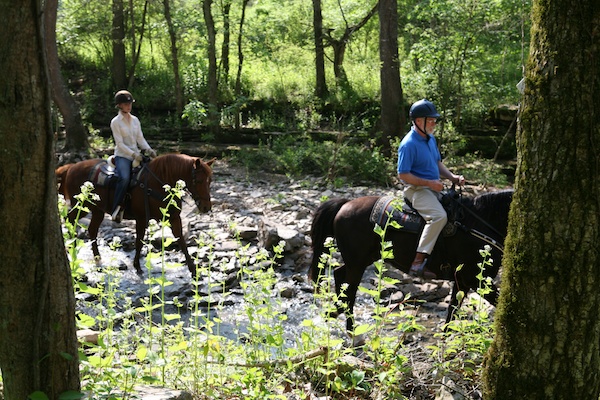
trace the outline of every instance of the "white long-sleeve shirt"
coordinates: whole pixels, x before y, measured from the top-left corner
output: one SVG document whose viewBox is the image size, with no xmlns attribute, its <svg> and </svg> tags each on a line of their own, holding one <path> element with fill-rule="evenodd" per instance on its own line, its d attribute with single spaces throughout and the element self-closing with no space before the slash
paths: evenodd
<svg viewBox="0 0 600 400">
<path fill-rule="evenodd" d="M 140 122 L 138 118 L 130 114 L 129 122 L 126 120 L 123 112 L 119 111 L 118 115 L 113 118 L 110 125 L 115 143 L 115 156 L 123 157 L 133 161 L 136 153 L 140 153 L 141 150 L 150 150 L 151 148 L 145 139 L 142 131 Z"/>
</svg>

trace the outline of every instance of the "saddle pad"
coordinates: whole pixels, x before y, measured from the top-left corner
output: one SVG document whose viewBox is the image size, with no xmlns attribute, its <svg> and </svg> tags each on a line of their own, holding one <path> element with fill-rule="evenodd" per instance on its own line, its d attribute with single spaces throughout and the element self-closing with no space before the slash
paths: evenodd
<svg viewBox="0 0 600 400">
<path fill-rule="evenodd" d="M 89 178 L 88 180 L 97 186 L 102 187 L 108 186 L 112 183 L 116 182 L 116 171 L 115 167 L 111 166 L 107 161 L 101 159 L 90 171 Z M 143 170 L 143 169 L 140 165 L 132 170 L 132 173 L 130 181 L 129 188 L 136 186 L 138 182 L 140 182 Z"/>
<path fill-rule="evenodd" d="M 95 185 L 101 187 L 109 185 L 111 179 L 115 174 L 115 169 L 108 164 L 105 160 L 101 160 L 90 170 L 89 181 Z"/>
<path fill-rule="evenodd" d="M 392 196 L 384 196 L 377 200 L 371 212 L 370 219 L 371 222 L 380 226 L 385 227 L 390 217 L 399 224 L 401 230 L 418 233 L 421 229 L 424 223 L 424 221 L 420 215 L 406 204 L 402 201 L 402 210 L 397 207 L 398 199 Z"/>
</svg>

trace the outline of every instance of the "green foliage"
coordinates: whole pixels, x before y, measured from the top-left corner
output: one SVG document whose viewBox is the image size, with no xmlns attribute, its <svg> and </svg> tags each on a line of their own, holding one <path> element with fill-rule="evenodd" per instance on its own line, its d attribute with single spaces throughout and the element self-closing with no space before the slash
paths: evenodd
<svg viewBox="0 0 600 400">
<path fill-rule="evenodd" d="M 473 155 L 469 154 L 463 157 L 451 157 L 445 160 L 446 167 L 461 173 L 469 183 L 476 183 L 481 184 L 487 187 L 508 187 L 510 183 L 507 173 L 502 165 Z"/>
<path fill-rule="evenodd" d="M 456 318 L 447 325 L 443 333 L 436 335 L 443 340 L 437 345 L 432 347 L 432 357 L 436 362 L 436 368 L 440 369 L 441 375 L 450 377 L 454 380 L 464 380 L 478 386 L 481 372 L 481 366 L 484 356 L 491 345 L 494 334 L 494 326 L 486 306 L 483 302 L 483 296 L 491 291 L 489 278 L 485 278 L 483 274 L 486 267 L 491 265 L 491 248 L 487 244 L 484 249 L 480 251 L 483 261 L 479 264 L 480 272 L 477 277 L 479 281 L 479 286 L 477 290 L 477 296 L 465 299 L 465 303 L 456 313 Z"/>
<path fill-rule="evenodd" d="M 391 243 L 386 240 L 386 231 L 396 225 L 393 221 L 374 230 L 380 236 L 381 258 L 375 263 L 376 279 L 373 288 L 361 287 L 361 292 L 372 298 L 374 306 L 372 320 L 358 321 L 352 338 L 364 341 L 359 349 L 348 347 L 341 323 L 335 316 L 345 295 L 343 287 L 339 295 L 332 290 L 333 270 L 338 266 L 337 251 L 331 239 L 326 242 L 327 252 L 321 256 L 320 266 L 325 272 L 315 287 L 312 304 L 307 304 L 316 317 L 302 321 L 300 333 L 292 338 L 284 330 L 285 313 L 279 297 L 274 267 L 283 250 L 283 243 L 276 245 L 272 252 L 250 253 L 248 245 L 239 247 L 236 257 L 241 266 L 238 276 L 244 299 L 241 313 L 248 323 L 246 329 L 237 331 L 238 340 L 227 339 L 220 334 L 221 319 L 210 316 L 210 308 L 220 310 L 230 293 L 211 277 L 228 267 L 216 264 L 214 254 L 216 238 L 204 231 L 197 239 L 198 246 L 208 250 L 208 265 L 196 260 L 197 268 L 186 303 L 166 295 L 166 288 L 171 285 L 166 270 L 180 265 L 167 263 L 164 255 L 170 239 L 163 239 L 158 249 L 148 244 L 146 294 L 135 306 L 129 295 L 119 290 L 120 273 L 116 267 L 104 265 L 97 284 L 89 286 L 82 282 L 84 270 L 78 257 L 82 242 L 76 239 L 79 220 L 87 211 L 84 204 L 95 199 L 90 185 L 86 184 L 74 207 L 76 218 L 73 224 L 65 223 L 64 233 L 71 265 L 78 308 L 77 321 L 79 328 L 92 328 L 100 332 L 97 344 L 82 343 L 80 356 L 83 393 L 67 392 L 60 399 L 77 399 L 85 393 L 95 399 L 133 399 L 134 387 L 141 384 L 176 387 L 190 391 L 196 399 L 237 398 L 252 399 L 306 397 L 307 384 L 331 398 L 374 398 L 381 394 L 390 399 L 403 399 L 415 389 L 410 346 L 403 341 L 407 334 L 424 329 L 416 321 L 414 313 L 407 310 L 409 295 L 401 304 L 385 304 L 380 295 L 386 287 L 396 285 L 397 281 L 388 277 L 386 262 L 394 255 Z M 437 377 L 447 377 L 468 390 L 478 385 L 483 355 L 491 343 L 492 329 L 490 318 L 481 300 L 471 301 L 458 312 L 459 319 L 449 324 L 446 333 L 437 335 L 438 343 L 429 347 Z M 151 234 L 161 232 L 168 227 L 169 209 L 183 193 L 183 182 L 167 189 L 169 206 L 164 208 L 162 221 L 151 221 Z M 483 296 L 490 288 L 482 273 L 489 262 L 489 249 L 483 249 L 478 295 Z M 31 393 L 30 399 L 45 399 L 44 392 Z M 62 218 L 66 218 L 67 208 L 62 201 L 60 207 Z M 357 350 L 361 353 L 360 363 L 351 364 L 348 360 L 356 360 Z M 251 257 L 261 261 L 250 268 L 248 261 Z M 160 268 L 159 274 L 149 273 L 156 263 Z M 184 311 L 191 311 L 189 320 L 182 320 Z M 116 240 L 111 248 L 117 249 L 120 244 Z M 208 303 L 209 310 L 201 308 Z"/>
<path fill-rule="evenodd" d="M 245 167 L 250 171 L 268 170 L 296 177 L 300 177 L 308 175 L 326 176 L 328 181 L 340 183 L 345 180 L 353 183 L 367 182 L 385 185 L 389 183 L 390 177 L 394 176 L 395 161 L 385 158 L 379 147 L 343 143 L 343 136 L 335 143 L 330 141 L 320 142 L 309 138 L 286 135 L 273 139 L 271 145 L 261 144 L 258 149 L 242 149 L 232 154 L 231 160 L 234 165 L 240 165 Z"/>
<path fill-rule="evenodd" d="M 434 100 L 444 115 L 457 126 L 480 125 L 487 110 L 500 103 L 517 103 L 519 98 L 515 85 L 520 79 L 528 42 L 528 16 L 531 1 L 508 0 L 480 1 L 435 0 L 426 3 L 400 2 L 399 12 L 401 76 L 406 104 L 424 96 Z M 326 77 L 330 95 L 322 102 L 314 97 L 314 49 L 310 1 L 287 1 L 285 8 L 275 1 L 251 2 L 247 7 L 242 42 L 244 56 L 241 80 L 242 95 L 250 106 L 257 101 L 280 105 L 281 109 L 269 113 L 270 107 L 252 116 L 249 126 L 278 131 L 342 128 L 349 131 L 365 132 L 375 126 L 378 115 L 364 119 L 360 114 L 371 113 L 371 104 L 378 103 L 380 94 L 379 75 L 378 23 L 377 15 L 359 30 L 354 31 L 344 53 L 344 66 L 351 88 L 338 87 L 332 71 L 333 50 L 326 42 Z M 83 92 L 88 117 L 112 111 L 111 95 L 114 90 L 110 74 L 112 55 L 110 4 L 100 0 L 67 0 L 61 2 L 57 25 L 59 48 L 63 65 L 74 59 L 78 68 L 65 70 L 74 91 Z M 174 112 L 174 102 L 170 44 L 161 2 L 148 3 L 144 36 L 140 32 L 144 3 L 125 3 L 127 68 L 131 68 L 132 51 L 141 43 L 140 59 L 136 67 L 132 90 L 138 99 L 139 108 L 149 115 Z M 192 3 L 176 1 L 171 4 L 186 103 L 206 102 L 208 65 L 206 57 L 206 31 L 201 8 Z M 219 109 L 226 123 L 239 100 L 233 96 L 235 77 L 239 61 L 236 45 L 241 8 L 240 3 L 233 1 L 229 16 L 229 73 L 219 69 Z M 345 30 L 357 24 L 376 2 L 324 0 L 322 4 L 324 28 L 334 39 L 340 40 Z M 222 8 L 214 4 L 212 11 L 217 31 L 217 49 L 224 49 L 225 20 Z M 174 124 L 181 116 L 160 119 L 160 123 Z"/>
</svg>

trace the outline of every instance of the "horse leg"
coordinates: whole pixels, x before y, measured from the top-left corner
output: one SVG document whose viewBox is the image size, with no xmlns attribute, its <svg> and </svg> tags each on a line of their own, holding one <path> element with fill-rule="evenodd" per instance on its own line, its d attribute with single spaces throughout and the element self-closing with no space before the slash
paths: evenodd
<svg viewBox="0 0 600 400">
<path fill-rule="evenodd" d="M 178 240 L 179 246 L 185 257 L 186 263 L 190 272 L 193 278 L 196 274 L 196 266 L 188 251 L 187 246 L 186 240 L 183 234 L 182 224 L 181 219 L 179 215 L 174 215 L 171 219 L 171 230 L 173 234 Z"/>
<path fill-rule="evenodd" d="M 348 280 L 347 277 L 348 266 L 344 265 L 334 271 L 335 284 L 336 288 L 336 292 L 338 296 L 338 300 L 346 304 L 338 307 L 338 312 L 343 312 L 346 317 L 346 328 L 348 333 L 351 334 L 354 328 L 354 317 L 353 310 L 355 303 L 357 290 L 360 283 L 360 277 L 357 282 L 356 279 Z"/>
<path fill-rule="evenodd" d="M 92 209 L 92 215 L 91 220 L 88 229 L 88 234 L 90 238 L 91 242 L 92 250 L 96 263 L 100 263 L 100 255 L 98 246 L 97 239 L 99 228 L 104 218 L 104 212 L 99 209 Z"/>
<path fill-rule="evenodd" d="M 135 254 L 134 258 L 133 265 L 137 273 L 140 277 L 144 275 L 140 265 L 141 252 L 143 245 L 143 239 L 145 234 L 146 228 L 146 220 L 136 220 L 136 231 L 135 250 Z"/>
</svg>

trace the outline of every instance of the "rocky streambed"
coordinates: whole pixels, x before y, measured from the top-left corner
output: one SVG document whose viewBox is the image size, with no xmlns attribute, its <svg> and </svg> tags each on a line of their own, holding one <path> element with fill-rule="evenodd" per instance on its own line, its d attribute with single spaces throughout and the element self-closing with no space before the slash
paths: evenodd
<svg viewBox="0 0 600 400">
<path fill-rule="evenodd" d="M 183 202 L 182 217 L 190 252 L 198 261 L 202 272 L 195 283 L 184 262 L 183 254 L 176 248 L 168 248 L 162 256 L 150 258 L 144 277 L 138 276 L 132 267 L 136 224 L 132 221 L 124 221 L 120 224 L 113 223 L 107 216 L 101 226 L 98 240 L 102 259 L 100 265 L 93 260 L 90 244 L 87 239 L 79 254 L 85 274 L 83 279 L 91 287 L 106 279 L 104 271 L 108 265 L 117 267 L 119 291 L 126 294 L 134 307 L 142 305 L 148 296 L 147 276 L 159 277 L 163 274 L 171 284 L 164 288 L 165 298 L 183 306 L 167 305 L 165 312 L 181 314 L 181 320 L 189 321 L 191 316 L 187 306 L 198 291 L 207 299 L 200 306 L 207 317 L 219 319 L 219 334 L 237 341 L 246 331 L 248 320 L 244 310 L 244 293 L 239 280 L 241 268 L 260 269 L 267 265 L 274 265 L 276 279 L 271 288 L 271 296 L 278 298 L 279 310 L 286 318 L 278 322 L 283 325 L 284 335 L 291 345 L 300 333 L 302 322 L 318 316 L 314 306 L 313 285 L 307 274 L 312 254 L 310 244 L 310 227 L 313 213 L 323 199 L 338 197 L 352 198 L 369 195 L 401 195 L 401 189 L 392 187 L 358 186 L 335 188 L 324 185 L 321 179 L 309 177 L 298 181 L 282 175 L 261 174 L 252 175 L 241 169 L 231 168 L 224 162 L 217 162 L 214 167 L 214 177 L 211 189 L 213 208 L 209 214 L 195 214 L 192 199 Z M 405 310 L 415 316 L 417 322 L 427 328 L 406 339 L 418 345 L 430 342 L 443 324 L 449 300 L 450 284 L 444 281 L 422 282 L 391 268 L 386 274 L 397 279 L 399 283 L 385 288 L 381 300 L 387 304 L 402 301 L 407 295 L 419 301 L 405 305 Z M 355 308 L 357 325 L 372 320 L 374 301 L 372 297 L 359 291 Z M 363 286 L 376 289 L 377 277 L 373 268 L 369 266 L 363 278 Z M 160 249 L 162 242 L 160 232 L 145 240 Z M 277 260 L 273 258 L 272 246 L 281 243 L 282 257 Z M 344 319 L 340 316 L 338 333 L 343 336 Z M 121 247 L 115 250 L 109 245 L 117 240 Z M 478 194 L 482 190 L 471 186 L 468 191 Z"/>
</svg>

